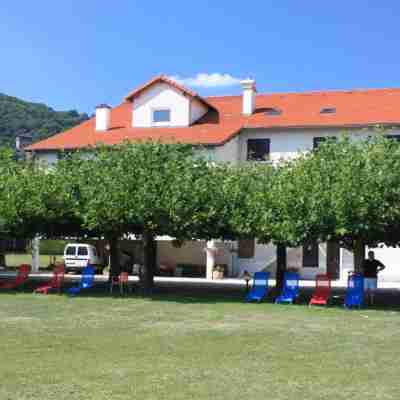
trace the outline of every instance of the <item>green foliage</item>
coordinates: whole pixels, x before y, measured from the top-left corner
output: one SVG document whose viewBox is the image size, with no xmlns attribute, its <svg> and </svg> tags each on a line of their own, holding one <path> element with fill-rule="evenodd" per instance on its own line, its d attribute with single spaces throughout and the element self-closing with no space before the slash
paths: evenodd
<svg viewBox="0 0 400 400">
<path fill-rule="evenodd" d="M 48 255 L 57 256 L 61 255 L 65 252 L 64 251 L 65 246 L 71 241 L 65 240 L 41 240 L 40 243 L 40 253 L 44 255 Z"/>
<path fill-rule="evenodd" d="M 210 238 L 224 236 L 227 232 L 227 227 L 219 212 L 226 207 L 226 198 L 222 195 L 224 167 L 213 167 L 202 158 L 195 155 L 191 146 L 176 144 L 164 144 L 147 142 L 134 144 L 126 143 L 118 146 L 97 148 L 82 157 L 82 153 L 77 153 L 72 156 L 67 156 L 57 164 L 55 173 L 60 181 L 69 182 L 69 195 L 72 199 L 72 187 L 78 195 L 74 208 L 76 216 L 82 219 L 84 228 L 100 232 L 107 236 L 120 236 L 127 232 L 140 234 L 146 231 L 154 235 L 170 235 L 182 240 L 197 238 Z"/>
<path fill-rule="evenodd" d="M 8 96 L 0 93 L 0 146 L 8 145 L 13 146 L 15 142 L 15 136 L 23 134 L 32 136 L 34 141 L 45 138 L 70 128 L 89 118 L 86 114 L 79 114 L 76 110 L 66 111 L 55 111 L 43 104 L 27 102 L 14 97 Z"/>
<path fill-rule="evenodd" d="M 7 148 L 0 150 L 0 174 L 2 178 L 0 182 L 0 233 L 3 238 L 31 238 L 37 233 L 47 236 L 58 236 L 61 232 L 63 235 L 81 232 L 81 225 L 73 213 L 75 203 L 68 187 L 69 183 L 62 180 L 53 170 L 49 171 L 29 160 L 16 161 L 12 151 Z"/>
<path fill-rule="evenodd" d="M 212 164 L 197 155 L 191 146 L 178 144 L 144 143 L 126 143 L 112 147 L 98 147 L 89 151 L 67 154 L 53 168 L 45 169 L 28 161 L 16 162 L 11 152 L 5 150 L 0 152 L 0 226 L 3 236 L 30 237 L 36 232 L 47 237 L 96 235 L 117 238 L 129 233 L 173 236 L 179 240 L 223 238 L 227 239 L 257 237 L 266 242 L 271 240 L 276 243 L 294 246 L 313 240 L 338 240 L 351 249 L 357 243 L 373 244 L 380 241 L 392 246 L 400 243 L 400 143 L 380 136 L 366 140 L 352 140 L 345 136 L 339 140 L 322 144 L 317 151 L 310 152 L 274 167 L 266 164 L 248 163 L 237 166 L 226 164 Z"/>
<path fill-rule="evenodd" d="M 273 221 L 273 215 L 271 205 L 272 186 L 276 175 L 276 170 L 270 164 L 247 163 L 237 166 L 233 166 L 228 164 L 215 166 L 212 172 L 216 186 L 212 201 L 216 202 L 219 206 L 217 211 L 215 224 L 219 225 L 219 231 L 224 233 L 220 236 L 234 239 L 239 237 L 244 238 L 254 238 L 257 230 L 257 237 L 262 237 L 266 240 L 271 239 L 271 225 Z"/>
<path fill-rule="evenodd" d="M 400 143 L 378 136 L 364 140 L 352 140 L 345 135 L 337 142 L 326 142 L 316 151 L 305 154 L 280 166 L 273 184 L 273 196 L 269 198 L 270 202 L 264 209 L 264 213 L 271 213 L 271 206 L 276 220 L 272 225 L 272 235 L 275 241 L 292 245 L 297 245 L 313 239 L 323 241 L 331 239 L 338 240 L 352 249 L 358 240 L 366 244 L 373 244 L 377 242 L 384 242 L 389 245 L 399 244 L 400 238 L 400 161 Z"/>
</svg>

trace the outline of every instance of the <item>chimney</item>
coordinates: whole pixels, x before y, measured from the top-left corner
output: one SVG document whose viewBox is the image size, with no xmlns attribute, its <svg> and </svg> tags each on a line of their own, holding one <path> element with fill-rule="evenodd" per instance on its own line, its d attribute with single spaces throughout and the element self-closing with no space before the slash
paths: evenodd
<svg viewBox="0 0 400 400">
<path fill-rule="evenodd" d="M 252 115 L 254 111 L 255 107 L 256 89 L 255 80 L 249 79 L 249 78 L 240 82 L 243 90 L 243 98 L 242 113 L 245 115 Z"/>
<path fill-rule="evenodd" d="M 32 144 L 33 140 L 32 136 L 24 135 L 17 135 L 16 138 L 15 147 L 16 151 L 23 151 L 25 147 L 30 146 L 28 145 Z"/>
<path fill-rule="evenodd" d="M 105 104 L 101 104 L 96 107 L 96 115 L 95 119 L 96 123 L 96 131 L 106 131 L 110 128 L 111 118 L 111 108 L 109 105 Z"/>
</svg>

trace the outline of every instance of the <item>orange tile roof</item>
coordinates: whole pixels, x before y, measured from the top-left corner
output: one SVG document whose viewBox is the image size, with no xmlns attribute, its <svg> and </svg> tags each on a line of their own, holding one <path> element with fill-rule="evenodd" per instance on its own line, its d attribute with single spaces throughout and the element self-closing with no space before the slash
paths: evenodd
<svg viewBox="0 0 400 400">
<path fill-rule="evenodd" d="M 111 128 L 104 132 L 95 132 L 95 119 L 93 118 L 71 129 L 29 146 L 26 150 L 48 150 L 85 148 L 99 144 L 113 145 L 124 141 L 155 140 L 207 145 L 221 145 L 246 128 L 276 129 L 334 127 L 341 128 L 360 127 L 378 125 L 400 126 L 400 89 L 374 89 L 370 90 L 336 91 L 327 91 L 303 93 L 268 94 L 257 94 L 256 99 L 256 108 L 251 116 L 242 116 L 242 96 L 207 97 L 204 101 L 214 108 L 198 121 L 189 127 L 166 127 L 132 128 L 132 105 L 130 101 L 126 101 L 111 110 Z M 281 109 L 281 115 L 268 115 L 264 112 L 269 108 Z M 329 107 L 336 108 L 336 112 L 331 114 L 321 114 L 320 109 Z M 135 95 L 136 91 L 130 94 Z"/>
</svg>

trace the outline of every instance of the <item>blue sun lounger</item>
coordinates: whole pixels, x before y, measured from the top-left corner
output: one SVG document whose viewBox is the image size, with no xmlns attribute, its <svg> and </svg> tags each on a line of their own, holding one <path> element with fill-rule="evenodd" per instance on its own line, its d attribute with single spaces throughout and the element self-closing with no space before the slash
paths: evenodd
<svg viewBox="0 0 400 400">
<path fill-rule="evenodd" d="M 344 307 L 349 308 L 356 306 L 360 308 L 363 304 L 364 298 L 364 278 L 362 274 L 352 273 L 348 278 L 348 284 L 345 298 Z"/>
<path fill-rule="evenodd" d="M 299 274 L 294 272 L 286 272 L 284 276 L 284 286 L 280 295 L 276 298 L 275 303 L 287 303 L 292 304 L 299 295 Z"/>
<path fill-rule="evenodd" d="M 253 285 L 250 292 L 248 293 L 246 297 L 246 301 L 250 302 L 255 301 L 259 302 L 264 299 L 267 295 L 268 291 L 268 285 L 269 273 L 267 272 L 256 272 L 254 275 L 253 281 Z"/>
<path fill-rule="evenodd" d="M 78 286 L 72 287 L 67 291 L 68 294 L 73 296 L 78 294 L 83 290 L 93 287 L 94 283 L 95 269 L 91 266 L 86 266 L 82 272 L 82 276 L 80 282 Z"/>
</svg>

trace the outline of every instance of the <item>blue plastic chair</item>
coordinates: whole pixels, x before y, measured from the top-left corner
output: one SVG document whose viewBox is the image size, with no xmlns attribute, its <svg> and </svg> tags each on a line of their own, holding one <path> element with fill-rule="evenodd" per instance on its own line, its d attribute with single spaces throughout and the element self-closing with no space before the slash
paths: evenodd
<svg viewBox="0 0 400 400">
<path fill-rule="evenodd" d="M 83 290 L 91 288 L 94 284 L 95 270 L 93 267 L 88 265 L 82 272 L 82 276 L 79 285 L 74 287 L 72 287 L 66 292 L 70 295 L 76 295 L 80 293 Z"/>
<path fill-rule="evenodd" d="M 253 281 L 253 285 L 250 292 L 248 293 L 246 297 L 246 301 L 250 302 L 255 301 L 259 302 L 264 299 L 267 295 L 268 291 L 268 285 L 269 273 L 267 272 L 257 272 L 254 274 Z"/>
<path fill-rule="evenodd" d="M 362 274 L 354 273 L 349 275 L 348 280 L 348 284 L 345 298 L 344 307 L 350 308 L 356 306 L 360 308 L 363 304 L 364 300 L 364 278 Z"/>
<path fill-rule="evenodd" d="M 276 298 L 275 303 L 287 303 L 292 304 L 299 295 L 299 280 L 300 278 L 298 273 L 292 272 L 286 272 L 284 276 L 284 286 L 280 295 Z"/>
</svg>

